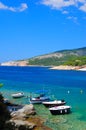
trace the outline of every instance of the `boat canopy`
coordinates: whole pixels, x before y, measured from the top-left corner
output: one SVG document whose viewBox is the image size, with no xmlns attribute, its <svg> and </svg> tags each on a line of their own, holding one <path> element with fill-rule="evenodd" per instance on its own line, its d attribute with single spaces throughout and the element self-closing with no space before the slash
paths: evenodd
<svg viewBox="0 0 86 130">
<path fill-rule="evenodd" d="M 48 90 L 38 90 L 34 93 L 39 94 L 44 94 L 48 92 Z"/>
</svg>

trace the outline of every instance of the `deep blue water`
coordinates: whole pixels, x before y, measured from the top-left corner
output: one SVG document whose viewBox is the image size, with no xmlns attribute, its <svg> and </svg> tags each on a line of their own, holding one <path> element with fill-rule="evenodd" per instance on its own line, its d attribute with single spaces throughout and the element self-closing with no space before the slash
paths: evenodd
<svg viewBox="0 0 86 130">
<path fill-rule="evenodd" d="M 78 87 L 86 89 L 86 72 L 80 71 L 71 71 L 73 70 L 69 71 L 68 69 L 68 71 L 64 70 L 51 70 L 47 67 L 7 67 L 3 66 L 5 67 L 0 67 L 0 79 L 2 80 L 6 80 L 22 82 L 31 82 L 37 84 L 54 85 L 58 85 L 66 87 Z"/>
<path fill-rule="evenodd" d="M 52 122 L 54 121 L 50 120 L 48 121 L 51 122 L 46 124 L 54 128 L 53 129 L 53 130 L 57 130 L 57 127 L 60 127 L 59 128 L 59 130 L 63 130 L 62 126 L 65 128 L 64 130 L 86 130 L 86 123 L 85 125 L 86 119 L 86 72 L 81 71 L 77 71 L 69 70 L 71 71 L 61 70 L 52 70 L 48 68 L 50 67 L 10 67 L 0 66 L 0 82 L 3 83 L 4 83 L 4 85 L 0 90 L 6 98 L 10 98 L 12 101 L 11 93 L 13 93 L 17 91 L 24 91 L 27 96 L 31 93 L 37 90 L 41 89 L 45 89 L 49 90 L 49 94 L 55 99 L 65 99 L 67 102 L 67 104 L 72 106 L 72 114 L 71 114 L 67 116 L 60 116 L 59 119 L 63 119 L 67 120 L 65 124 L 61 125 L 61 123 L 57 123 L 58 125 L 58 126 L 56 124 L 54 125 L 55 127 L 52 126 Z M 27 99 L 22 99 L 21 103 L 27 103 L 29 102 L 25 100 Z M 40 107 L 41 108 L 40 113 L 41 115 L 44 115 L 44 113 L 42 114 L 41 111 L 43 107 L 41 105 Z M 51 116 L 49 112 L 48 114 L 45 114 L 46 115 Z M 54 120 L 58 120 L 56 116 Z M 81 94 L 81 89 L 84 92 L 82 93 Z M 68 95 L 68 91 L 70 92 Z M 16 102 L 15 99 L 14 101 Z M 52 118 L 53 120 L 53 115 Z M 19 101 L 18 99 L 17 101 Z"/>
</svg>

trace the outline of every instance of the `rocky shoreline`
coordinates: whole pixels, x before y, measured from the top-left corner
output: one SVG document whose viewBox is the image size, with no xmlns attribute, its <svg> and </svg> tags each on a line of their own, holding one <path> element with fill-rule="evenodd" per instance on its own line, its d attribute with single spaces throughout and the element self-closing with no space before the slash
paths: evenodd
<svg viewBox="0 0 86 130">
<path fill-rule="evenodd" d="M 82 68 L 81 66 L 69 66 L 65 65 L 61 65 L 59 66 L 52 66 L 50 69 L 63 70 L 78 70 Z"/>
<path fill-rule="evenodd" d="M 13 128 L 14 127 L 15 130 L 20 130 L 22 127 L 22 130 L 52 130 L 52 129 L 44 125 L 45 120 L 38 116 L 35 110 L 33 105 L 31 104 L 27 105 L 26 105 L 22 108 L 16 111 L 13 111 L 11 114 L 11 119 L 7 122 L 7 126 L 9 126 L 11 123 Z"/>
<path fill-rule="evenodd" d="M 56 70 L 81 70 L 81 71 L 86 71 L 86 65 L 83 66 L 68 66 L 69 65 L 49 66 L 50 67 L 50 69 L 56 69 Z M 22 61 L 10 61 L 10 62 L 4 62 L 4 63 L 1 63 L 1 66 L 37 66 L 37 65 L 30 65 L 28 64 L 28 61 L 23 61 L 23 60 Z M 39 66 L 39 65 L 38 65 Z M 42 66 L 42 65 L 41 65 Z"/>
<path fill-rule="evenodd" d="M 28 61 L 22 61 L 24 60 L 20 61 L 13 61 L 5 62 L 1 63 L 1 66 L 27 66 L 28 65 Z"/>
<path fill-rule="evenodd" d="M 61 66 L 53 66 L 49 69 L 62 70 L 77 70 L 86 71 L 86 65 L 82 66 L 69 66 L 65 65 L 67 66 L 59 65 Z"/>
</svg>

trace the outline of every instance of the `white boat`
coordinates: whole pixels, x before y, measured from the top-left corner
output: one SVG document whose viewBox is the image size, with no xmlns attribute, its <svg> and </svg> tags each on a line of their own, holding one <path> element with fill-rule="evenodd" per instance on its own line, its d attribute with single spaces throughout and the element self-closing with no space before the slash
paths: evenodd
<svg viewBox="0 0 86 130">
<path fill-rule="evenodd" d="M 14 104 L 12 105 L 7 105 L 7 108 L 9 112 L 13 112 L 17 111 L 23 107 L 22 105 L 18 105 Z"/>
<path fill-rule="evenodd" d="M 41 103 L 46 107 L 50 107 L 59 106 L 66 104 L 67 103 L 63 100 L 56 100 L 52 101 L 45 101 Z"/>
<path fill-rule="evenodd" d="M 51 99 L 49 97 L 44 95 L 45 94 L 40 94 L 39 96 L 35 97 L 30 97 L 30 103 L 33 104 L 39 104 L 45 101 L 49 101 Z"/>
<path fill-rule="evenodd" d="M 51 114 L 56 115 L 64 114 L 68 114 L 72 111 L 70 110 L 71 106 L 66 106 L 62 105 L 64 106 L 57 106 L 49 108 L 49 109 L 51 113 Z"/>
<path fill-rule="evenodd" d="M 11 95 L 13 98 L 19 98 L 24 97 L 24 93 L 22 92 L 18 92 L 20 93 L 15 93 Z"/>
</svg>

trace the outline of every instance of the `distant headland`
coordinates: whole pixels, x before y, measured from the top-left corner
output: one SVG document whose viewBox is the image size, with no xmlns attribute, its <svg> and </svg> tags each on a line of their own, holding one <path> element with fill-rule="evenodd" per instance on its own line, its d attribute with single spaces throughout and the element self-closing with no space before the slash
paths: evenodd
<svg viewBox="0 0 86 130">
<path fill-rule="evenodd" d="M 52 70 L 53 69 L 69 70 L 86 70 L 86 47 L 81 48 L 68 50 L 63 50 L 57 51 L 50 53 L 38 56 L 33 57 L 28 59 L 15 61 L 10 61 L 2 63 L 1 62 L 1 66 L 50 66 Z"/>
</svg>

